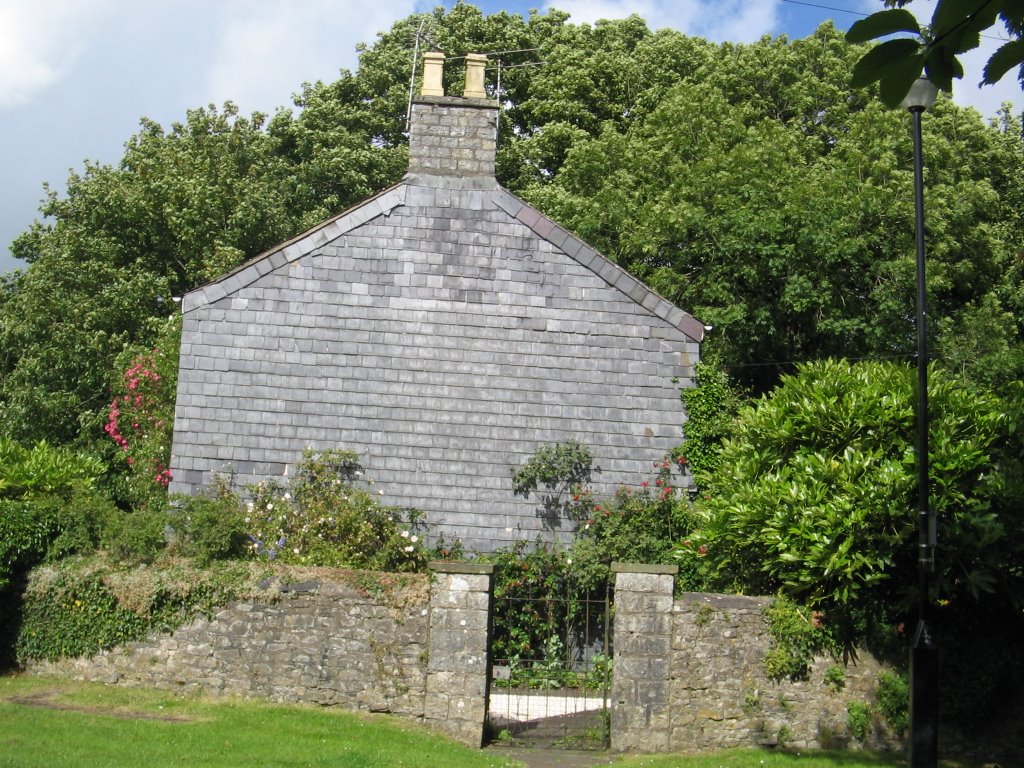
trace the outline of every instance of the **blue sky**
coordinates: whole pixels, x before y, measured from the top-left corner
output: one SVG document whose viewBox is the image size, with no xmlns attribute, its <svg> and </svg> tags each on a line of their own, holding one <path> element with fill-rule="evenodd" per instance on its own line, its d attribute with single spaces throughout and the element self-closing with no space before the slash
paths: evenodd
<svg viewBox="0 0 1024 768">
<path fill-rule="evenodd" d="M 85 160 L 116 164 L 143 115 L 165 125 L 182 118 L 188 108 L 232 100 L 246 113 L 291 106 L 291 95 L 305 81 L 334 80 L 340 68 L 356 68 L 356 44 L 369 42 L 399 18 L 443 4 L 426 0 L 80 0 L 4 0 L 0 5 L 0 164 L 4 178 L 0 190 L 0 273 L 16 266 L 8 251 L 9 243 L 37 217 L 45 181 L 61 192 L 70 169 L 81 169 Z M 863 15 L 882 8 L 879 0 L 560 0 L 491 0 L 475 3 L 487 13 L 504 10 L 526 14 L 530 8 L 567 10 L 578 23 L 641 14 L 652 28 L 669 27 L 717 41 L 749 42 L 765 34 L 803 37 L 828 18 L 843 30 Z M 993 115 L 1002 100 L 1014 101 L 1016 112 L 1024 108 L 1021 89 L 1011 76 L 996 88 L 977 89 L 981 64 L 987 56 L 984 50 L 966 62 L 969 72 L 953 93 L 957 101 Z M 916 0 L 909 8 L 930 18 L 929 0 Z"/>
</svg>

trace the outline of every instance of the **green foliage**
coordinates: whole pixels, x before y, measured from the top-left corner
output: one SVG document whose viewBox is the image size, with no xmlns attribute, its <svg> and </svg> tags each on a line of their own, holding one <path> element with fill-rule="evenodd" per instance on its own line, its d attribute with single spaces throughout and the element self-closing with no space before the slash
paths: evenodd
<svg viewBox="0 0 1024 768">
<path fill-rule="evenodd" d="M 57 578 L 50 591 L 42 594 L 31 593 L 26 596 L 21 634 L 18 639 L 17 652 L 19 661 L 93 655 L 99 650 L 144 637 L 148 629 L 147 622 L 134 612 L 120 608 L 116 600 L 98 576 L 79 579 Z"/>
<path fill-rule="evenodd" d="M 343 450 L 317 452 L 307 449 L 293 479 L 287 489 L 269 484 L 260 484 L 249 489 L 250 499 L 244 521 L 252 554 L 258 558 L 290 563 L 390 571 L 413 571 L 424 569 L 426 561 L 420 512 L 384 506 L 378 498 L 385 492 L 373 490 L 373 480 L 360 485 L 362 474 L 356 453 Z"/>
<path fill-rule="evenodd" d="M 879 674 L 877 690 L 878 709 L 891 731 L 900 738 L 906 733 L 909 726 L 909 686 L 907 674 L 885 670 Z"/>
<path fill-rule="evenodd" d="M 0 437 L 0 590 L 6 589 L 17 574 L 46 559 L 78 551 L 89 551 L 95 544 L 101 517 L 108 513 L 110 504 L 92 489 L 103 465 L 93 457 L 54 447 L 43 441 L 28 449 L 9 439 Z"/>
<path fill-rule="evenodd" d="M 700 504 L 707 521 L 701 537 L 720 583 L 763 594 L 781 590 L 796 599 L 843 615 L 881 605 L 896 615 L 912 602 L 909 587 L 915 583 L 917 522 L 914 506 L 916 478 L 912 444 L 913 402 L 911 369 L 896 364 L 827 362 L 803 366 L 770 395 L 740 413 L 733 437 L 724 444 L 720 471 Z M 1003 400 L 964 387 L 953 378 L 933 369 L 930 386 L 931 420 L 931 507 L 943 522 L 936 589 L 945 600 L 1021 594 L 1012 533 L 1019 511 L 1019 431 L 1015 433 Z"/>
<path fill-rule="evenodd" d="M 25 592 L 22 624 L 17 643 L 18 660 L 53 659 L 94 654 L 98 651 L 144 637 L 151 631 L 169 631 L 198 613 L 212 614 L 213 609 L 239 596 L 252 576 L 247 566 L 236 564 L 198 570 L 181 563 L 169 562 L 158 568 L 133 569 L 94 558 L 89 560 L 71 559 L 33 573 Z"/>
<path fill-rule="evenodd" d="M 676 485 L 686 463 L 685 458 L 666 458 L 654 464 L 655 475 L 652 481 L 643 480 L 638 488 L 620 487 L 610 498 L 596 499 L 584 488 L 572 496 L 579 523 L 570 550 L 574 576 L 585 589 L 593 590 L 605 585 L 610 575 L 609 566 L 613 561 L 658 564 L 676 563 L 675 543 L 685 539 L 698 525 L 691 503 Z M 676 581 L 677 588 L 683 591 L 700 591 L 707 581 L 702 558 L 690 558 L 678 563 L 680 569 Z"/>
<path fill-rule="evenodd" d="M 120 513 L 109 517 L 102 529 L 100 544 L 104 550 L 117 561 L 135 565 L 152 563 L 163 553 L 167 546 L 166 531 L 171 522 L 166 510 L 162 508 L 149 508 L 142 510 Z"/>
<path fill-rule="evenodd" d="M 846 682 L 845 677 L 845 673 L 842 667 L 838 665 L 832 665 L 825 671 L 824 682 L 832 691 L 837 692 L 845 688 Z"/>
<path fill-rule="evenodd" d="M 126 477 L 122 494 L 127 504 L 140 509 L 151 505 L 162 506 L 166 505 L 166 489 L 171 479 L 169 467 L 172 437 L 181 327 L 181 315 L 176 315 L 163 322 L 153 349 L 141 353 L 129 347 L 118 359 L 116 367 L 124 369 L 113 387 L 114 396 L 108 408 L 104 430 L 119 448 L 113 462 Z"/>
<path fill-rule="evenodd" d="M 50 445 L 44 440 L 37 443 L 30 448 L 26 448 L 9 438 L 0 436 L 0 499 L 30 498 L 45 494 L 58 494 L 67 492 L 72 486 L 88 488 L 93 486 L 104 468 L 102 463 L 93 457 Z"/>
<path fill-rule="evenodd" d="M 242 558 L 249 552 L 249 540 L 246 533 L 245 507 L 225 483 L 215 483 L 213 487 L 204 492 L 182 499 L 180 505 L 171 517 L 171 521 L 179 540 L 175 547 L 183 554 L 193 558 L 201 565 L 215 561 Z"/>
<path fill-rule="evenodd" d="M 772 642 L 763 659 L 763 666 L 769 678 L 776 681 L 787 679 L 795 681 L 807 680 L 813 657 L 825 654 L 835 655 L 840 651 L 836 640 L 825 627 L 815 625 L 811 612 L 783 596 L 778 596 L 765 608 L 764 612 Z"/>
<path fill-rule="evenodd" d="M 493 631 L 492 647 L 494 659 L 505 661 L 516 659 L 520 661 L 543 659 L 547 638 L 564 632 L 568 612 L 578 613 L 580 595 L 573 593 L 570 582 L 568 557 L 565 552 L 548 550 L 539 544 L 530 550 L 526 541 L 519 540 L 509 549 L 487 555 L 486 560 L 495 564 Z"/>
<path fill-rule="evenodd" d="M 1011 68 L 1020 67 L 1020 79 L 1024 81 L 1024 42 L 1020 39 L 1024 28 L 1024 12 L 1016 0 L 991 0 L 965 3 L 954 0 L 937 0 L 930 24 L 922 30 L 913 14 L 901 8 L 880 11 L 854 23 L 847 33 L 847 41 L 860 43 L 902 32 L 912 33 L 916 39 L 906 38 L 891 39 L 868 51 L 856 64 L 853 75 L 853 87 L 862 87 L 878 81 L 882 100 L 890 107 L 897 106 L 909 90 L 912 82 L 924 73 L 937 87 L 952 92 L 952 80 L 963 76 L 965 69 L 957 57 L 978 47 L 983 32 L 1001 20 L 1011 37 L 990 58 L 985 67 L 983 84 L 994 84 Z M 889 4 L 905 5 L 911 0 L 890 0 Z"/>
<path fill-rule="evenodd" d="M 579 523 L 582 513 L 577 502 L 589 481 L 593 467 L 593 455 L 587 447 L 575 440 L 568 440 L 563 442 L 541 446 L 521 467 L 512 469 L 512 486 L 515 494 L 528 498 L 531 492 L 536 492 L 542 487 L 546 490 L 541 496 L 543 518 L 549 527 L 555 528 L 563 515 Z"/>
<path fill-rule="evenodd" d="M 22 499 L 0 499 L 0 670 L 14 663 L 14 646 L 21 619 L 22 593 L 29 569 L 41 562 L 52 562 L 71 554 L 92 552 L 98 542 L 103 524 L 116 511 L 110 501 L 95 490 L 76 485 L 64 494 L 48 494 Z"/>
<path fill-rule="evenodd" d="M 732 378 L 761 392 L 769 390 L 792 362 L 834 356 L 875 357 L 914 353 L 914 328 L 905 319 L 913 300 L 913 206 L 910 133 L 905 115 L 891 112 L 848 86 L 853 64 L 864 50 L 846 44 L 835 30 L 825 25 L 812 36 L 798 41 L 765 40 L 750 46 L 727 45 L 698 57 L 668 48 L 654 72 L 689 63 L 675 80 L 641 93 L 628 121 L 606 121 L 599 130 L 573 141 L 557 174 L 524 190 L 527 198 L 672 300 L 715 328 L 712 337 Z M 957 330 L 1016 305 L 1013 273 L 1020 232 L 1021 140 L 1012 120 L 994 127 L 943 99 L 929 114 L 925 127 L 928 151 L 929 285 L 932 315 L 947 318 L 935 340 L 942 350 L 955 353 Z M 1012 349 L 1020 346 L 1022 328 L 1016 318 L 999 332 Z M 971 369 L 985 371 L 986 360 L 970 359 Z"/>
<path fill-rule="evenodd" d="M 740 405 L 740 396 L 730 384 L 726 372 L 713 362 L 713 358 L 706 354 L 697 366 L 695 374 L 696 386 L 681 390 L 681 396 L 685 405 L 687 418 L 684 428 L 685 444 L 681 450 L 685 451 L 685 459 L 698 485 L 703 486 L 712 473 L 716 470 L 723 440 L 730 435 L 735 415 Z"/>
<path fill-rule="evenodd" d="M 866 743 L 871 731 L 872 714 L 870 706 L 864 702 L 858 701 L 852 701 L 847 704 L 847 726 L 850 733 L 853 738 L 862 743 Z"/>
</svg>

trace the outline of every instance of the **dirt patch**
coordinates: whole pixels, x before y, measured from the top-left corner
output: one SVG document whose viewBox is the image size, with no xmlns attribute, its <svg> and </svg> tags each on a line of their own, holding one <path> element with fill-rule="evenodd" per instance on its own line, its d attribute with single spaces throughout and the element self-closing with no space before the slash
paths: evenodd
<svg viewBox="0 0 1024 768">
<path fill-rule="evenodd" d="M 34 692 L 30 694 L 8 697 L 7 701 L 16 704 L 59 711 L 63 711 L 94 715 L 100 715 L 129 720 L 149 720 L 171 722 L 194 722 L 195 718 L 180 715 L 162 714 L 132 710 L 112 709 L 98 706 L 80 705 L 60 700 L 63 691 L 55 689 Z"/>
</svg>

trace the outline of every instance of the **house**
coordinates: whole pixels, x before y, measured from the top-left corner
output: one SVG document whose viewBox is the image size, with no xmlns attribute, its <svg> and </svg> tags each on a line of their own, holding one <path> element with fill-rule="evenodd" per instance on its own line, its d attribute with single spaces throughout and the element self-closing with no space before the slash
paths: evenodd
<svg viewBox="0 0 1024 768">
<path fill-rule="evenodd" d="M 412 104 L 408 173 L 400 183 L 186 295 L 172 455 L 173 492 L 194 492 L 218 473 L 232 471 L 239 485 L 287 478 L 306 447 L 354 449 L 387 504 L 424 510 L 432 532 L 460 538 L 468 551 L 488 551 L 566 523 L 544 518 L 535 499 L 514 496 L 510 473 L 544 445 L 573 438 L 589 446 L 596 458 L 595 491 L 603 493 L 650 478 L 652 464 L 681 441 L 684 416 L 679 389 L 691 384 L 704 327 L 699 321 L 659 296 L 557 224 L 498 185 L 494 176 L 498 104 L 483 91 L 485 56 L 469 55 L 464 97 L 442 95 L 443 54 L 425 54 L 423 94 Z"/>
</svg>

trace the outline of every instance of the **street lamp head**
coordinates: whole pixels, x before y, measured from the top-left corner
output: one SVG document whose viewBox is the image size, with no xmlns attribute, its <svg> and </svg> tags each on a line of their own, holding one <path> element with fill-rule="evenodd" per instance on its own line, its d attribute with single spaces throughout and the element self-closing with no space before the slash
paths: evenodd
<svg viewBox="0 0 1024 768">
<path fill-rule="evenodd" d="M 907 94 L 901 102 L 900 106 L 912 112 L 917 111 L 927 111 L 934 103 L 938 93 L 938 89 L 936 85 L 926 77 L 923 76 L 916 79 Z"/>
</svg>

